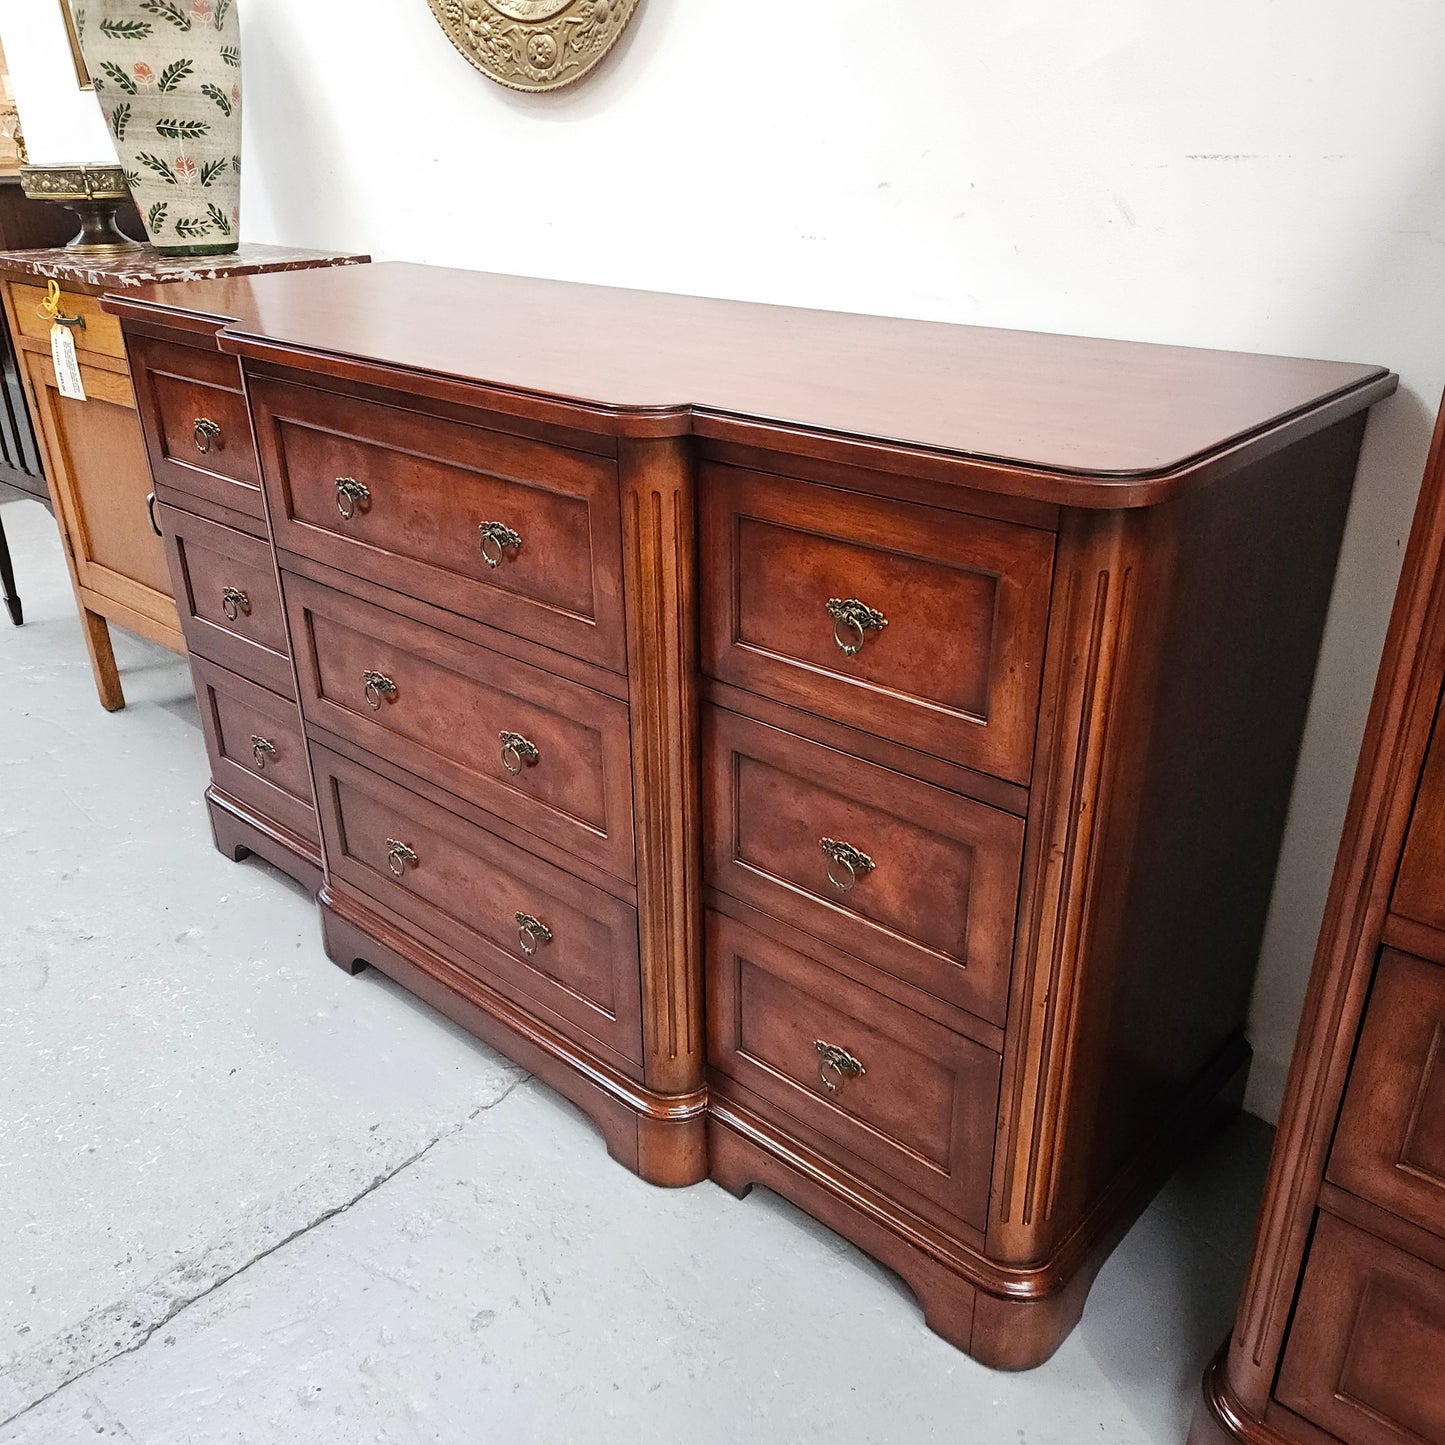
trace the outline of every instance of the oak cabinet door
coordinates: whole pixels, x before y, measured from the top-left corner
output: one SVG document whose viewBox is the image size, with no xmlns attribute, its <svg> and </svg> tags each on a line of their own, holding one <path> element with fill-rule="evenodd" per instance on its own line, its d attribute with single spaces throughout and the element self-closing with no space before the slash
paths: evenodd
<svg viewBox="0 0 1445 1445">
<path fill-rule="evenodd" d="M 82 402 L 61 396 L 49 357 L 27 352 L 23 360 L 37 401 L 38 420 L 45 434 L 51 466 L 51 483 L 75 552 L 76 573 L 82 586 L 132 608 L 178 631 L 179 627 L 163 543 L 152 527 L 146 504 L 152 481 L 129 381 L 119 373 L 79 364 L 87 400 Z"/>
</svg>

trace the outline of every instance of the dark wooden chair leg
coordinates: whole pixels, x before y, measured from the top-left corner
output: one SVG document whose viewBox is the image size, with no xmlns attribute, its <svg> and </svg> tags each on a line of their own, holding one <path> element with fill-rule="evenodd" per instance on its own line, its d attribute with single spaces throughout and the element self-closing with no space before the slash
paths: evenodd
<svg viewBox="0 0 1445 1445">
<path fill-rule="evenodd" d="M 23 624 L 23 612 L 21 600 L 17 591 L 11 555 L 9 549 L 2 518 L 0 518 L 0 590 L 3 590 L 3 598 L 13 624 L 19 626 Z"/>
</svg>

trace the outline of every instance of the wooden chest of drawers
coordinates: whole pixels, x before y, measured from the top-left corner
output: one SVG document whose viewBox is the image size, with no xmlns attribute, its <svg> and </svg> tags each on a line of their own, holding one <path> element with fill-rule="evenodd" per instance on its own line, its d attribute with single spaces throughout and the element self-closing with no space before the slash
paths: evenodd
<svg viewBox="0 0 1445 1445">
<path fill-rule="evenodd" d="M 1095 1270 L 1189 1142 L 1243 1086 L 1244 1013 L 1366 409 L 1395 385 L 1382 369 L 1035 337 L 388 266 L 330 276 L 111 299 L 129 329 L 228 316 L 218 346 L 240 358 L 322 836 L 324 936 L 336 963 L 380 967 L 547 1079 L 596 1118 L 614 1155 L 655 1183 L 768 1184 L 875 1253 L 912 1284 L 933 1327 L 986 1363 L 1021 1368 L 1046 1359 L 1077 1318 Z M 258 585 L 230 643 L 267 647 L 278 599 Z M 223 758 L 245 747 L 251 697 L 217 690 Z M 191 572 L 248 559 L 190 529 Z"/>
<path fill-rule="evenodd" d="M 1209 1371 L 1191 1445 L 1217 1445 L 1236 1440 L 1281 1445 L 1445 1445 L 1445 415 L 1442 411 L 1404 566 L 1293 1061 L 1252 1261 L 1232 1340 Z"/>
</svg>

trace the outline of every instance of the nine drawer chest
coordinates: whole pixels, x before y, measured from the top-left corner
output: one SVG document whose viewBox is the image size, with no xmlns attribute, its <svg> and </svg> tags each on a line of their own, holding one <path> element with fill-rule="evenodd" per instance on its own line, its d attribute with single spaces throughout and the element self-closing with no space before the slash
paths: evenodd
<svg viewBox="0 0 1445 1445">
<path fill-rule="evenodd" d="M 381 968 L 557 1087 L 595 1118 L 615 1158 L 655 1183 L 775 1188 L 900 1272 L 936 1330 L 988 1365 L 1022 1369 L 1046 1359 L 1077 1319 L 1094 1272 L 1191 1140 L 1237 1097 L 1248 1061 L 1243 1021 L 1366 412 L 1396 384 L 1384 369 L 845 316 L 390 264 L 159 288 L 106 301 L 122 319 L 212 756 L 217 843 L 266 856 L 316 887 L 332 960 Z"/>
</svg>

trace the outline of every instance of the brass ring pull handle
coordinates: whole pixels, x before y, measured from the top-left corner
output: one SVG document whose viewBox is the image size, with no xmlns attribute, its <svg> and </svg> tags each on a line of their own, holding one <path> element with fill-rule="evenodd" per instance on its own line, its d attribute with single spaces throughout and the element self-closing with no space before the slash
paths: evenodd
<svg viewBox="0 0 1445 1445">
<path fill-rule="evenodd" d="M 239 589 L 228 586 L 223 589 L 221 607 L 228 622 L 235 623 L 242 614 L 250 615 L 251 605 L 247 593 Z"/>
<path fill-rule="evenodd" d="M 888 626 L 888 620 L 883 614 L 856 599 L 831 598 L 826 604 L 826 610 L 833 619 L 833 637 L 836 644 L 846 656 L 852 657 L 861 650 L 870 631 L 878 631 Z"/>
<path fill-rule="evenodd" d="M 363 483 L 349 477 L 336 478 L 335 491 L 337 508 L 342 519 L 349 520 L 353 518 L 359 506 L 365 511 L 369 504 L 371 496 L 370 489 Z"/>
<path fill-rule="evenodd" d="M 871 857 L 844 841 L 822 838 L 819 844 L 827 859 L 826 870 L 828 879 L 834 888 L 843 893 L 850 892 L 860 878 L 865 877 L 877 867 Z"/>
<path fill-rule="evenodd" d="M 843 1048 L 818 1040 L 815 1047 L 820 1057 L 818 1067 L 820 1080 L 824 1089 L 830 1094 L 835 1095 L 839 1093 L 850 1078 L 862 1078 L 867 1072 L 862 1063 Z"/>
<path fill-rule="evenodd" d="M 481 555 L 487 566 L 493 569 L 500 567 L 510 551 L 514 553 L 523 545 L 521 536 L 503 523 L 488 521 L 479 525 Z"/>
<path fill-rule="evenodd" d="M 373 711 L 379 711 L 385 698 L 394 698 L 397 693 L 397 687 L 394 682 L 381 673 L 367 670 L 363 673 L 364 693 L 365 700 Z"/>
<path fill-rule="evenodd" d="M 252 735 L 251 740 L 255 765 L 258 771 L 264 771 L 268 758 L 275 758 L 277 754 L 275 746 L 268 740 L 258 735 Z"/>
<path fill-rule="evenodd" d="M 553 935 L 550 929 L 537 918 L 524 912 L 518 912 L 514 915 L 519 931 L 519 948 L 528 957 L 535 955 L 539 946 L 551 942 Z"/>
<path fill-rule="evenodd" d="M 85 316 L 81 315 L 67 316 L 56 313 L 53 318 L 53 323 L 75 330 L 87 330 L 87 324 Z"/>
<path fill-rule="evenodd" d="M 157 499 L 154 491 L 146 495 L 145 505 L 150 526 L 157 537 L 163 537 L 163 532 L 158 522 L 155 509 Z"/>
<path fill-rule="evenodd" d="M 399 840 L 388 838 L 386 842 L 388 867 L 394 877 L 401 878 L 404 874 L 408 865 L 415 866 L 418 861 L 417 854 L 407 845 Z"/>
<path fill-rule="evenodd" d="M 219 424 L 205 417 L 195 419 L 193 430 L 194 441 L 197 451 L 207 455 L 212 449 L 224 450 L 224 443 L 222 429 Z"/>
<path fill-rule="evenodd" d="M 520 774 L 524 765 L 535 766 L 540 760 L 540 752 L 534 744 L 518 733 L 503 731 L 498 735 L 501 745 L 501 760 L 509 774 L 516 776 Z"/>
</svg>

